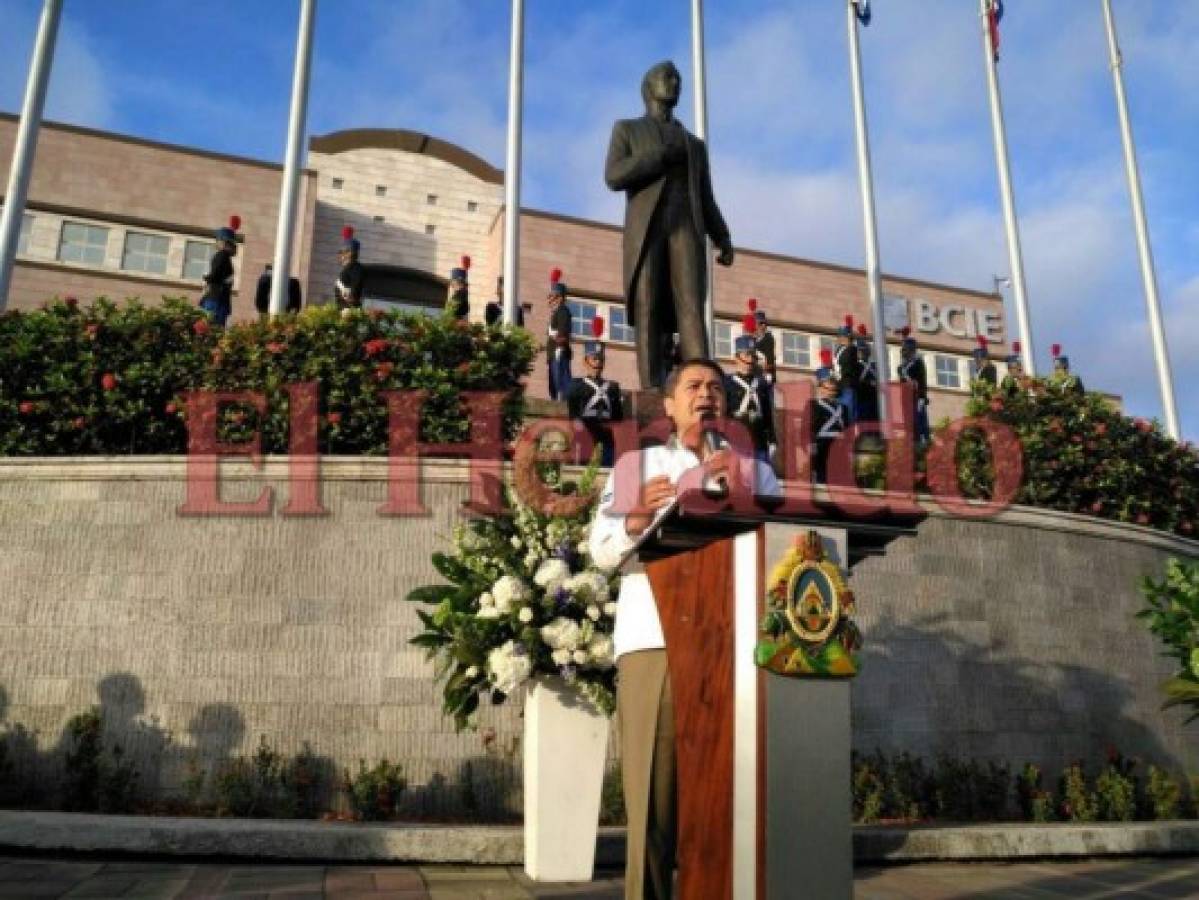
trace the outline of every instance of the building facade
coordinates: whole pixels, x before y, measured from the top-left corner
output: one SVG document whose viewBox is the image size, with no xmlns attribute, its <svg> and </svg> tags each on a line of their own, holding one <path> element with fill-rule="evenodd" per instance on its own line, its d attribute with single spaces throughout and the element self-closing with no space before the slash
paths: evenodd
<svg viewBox="0 0 1199 900">
<path fill-rule="evenodd" d="M 10 308 L 31 308 L 54 296 L 199 300 L 214 230 L 235 214 L 242 218 L 233 318 L 252 319 L 255 280 L 272 258 L 282 170 L 280 165 L 77 127 L 45 123 L 41 130 L 9 303 Z M 470 256 L 471 318 L 482 319 L 485 303 L 498 295 L 503 264 L 503 172 L 469 151 L 431 136 L 403 130 L 357 129 L 312 138 L 301 184 L 300 216 L 292 255 L 306 305 L 331 302 L 343 226 L 351 225 L 362 244 L 368 305 L 439 313 L 451 269 Z M 716 357 L 727 362 L 749 298 L 756 298 L 775 333 L 780 381 L 809 378 L 846 315 L 871 325 L 866 279 L 862 270 L 739 247 L 734 267 L 715 271 Z M 590 337 L 592 317 L 602 315 L 609 347 L 608 374 L 628 387 L 637 386 L 632 334 L 623 306 L 620 228 L 544 211 L 521 210 L 519 295 L 527 327 L 544 343 L 549 271 L 560 267 L 568 287 L 577 343 Z M 1007 329 L 1001 296 L 914 279 L 883 276 L 893 375 L 898 358 L 898 329 L 907 324 L 919 340 L 928 368 L 932 418 L 960 416 L 968 393 L 977 335 L 985 335 L 993 356 L 1005 355 Z M 0 160 L 11 160 L 17 118 L 0 114 Z M 546 367 L 540 359 L 527 385 L 532 396 L 546 396 Z"/>
</svg>

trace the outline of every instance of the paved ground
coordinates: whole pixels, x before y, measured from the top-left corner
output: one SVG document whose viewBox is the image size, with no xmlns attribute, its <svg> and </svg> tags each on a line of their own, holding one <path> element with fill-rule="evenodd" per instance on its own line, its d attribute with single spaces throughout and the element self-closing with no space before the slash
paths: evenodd
<svg viewBox="0 0 1199 900">
<path fill-rule="evenodd" d="M 0 856 L 0 898 L 231 898 L 265 900 L 312 898 L 348 898 L 450 900 L 546 897 L 614 899 L 622 896 L 619 872 L 602 872 L 591 885 L 532 885 L 519 869 L 502 867 L 183 864 L 171 862 L 112 862 Z M 1108 860 L 1061 863 L 971 864 L 931 864 L 859 869 L 855 879 L 856 900 L 1015 900 L 1019 898 L 1148 898 L 1199 898 L 1199 858 L 1164 860 Z"/>
</svg>

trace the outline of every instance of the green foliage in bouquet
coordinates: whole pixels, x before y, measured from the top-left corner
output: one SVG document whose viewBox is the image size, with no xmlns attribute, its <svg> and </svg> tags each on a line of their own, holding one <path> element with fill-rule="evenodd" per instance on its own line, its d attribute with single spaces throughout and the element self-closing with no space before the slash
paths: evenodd
<svg viewBox="0 0 1199 900">
<path fill-rule="evenodd" d="M 343 773 L 342 786 L 348 798 L 355 818 L 361 821 L 387 821 L 397 817 L 401 796 L 407 785 L 400 765 L 384 759 L 369 769 L 364 760 L 359 760 L 358 772 L 352 776 L 348 768 Z"/>
<path fill-rule="evenodd" d="M 596 569 L 589 558 L 587 537 L 593 504 L 584 505 L 573 515 L 546 516 L 522 504 L 513 490 L 506 494 L 507 512 L 497 517 L 473 519 L 455 529 L 451 551 L 433 554 L 432 563 L 446 581 L 413 589 L 406 599 L 429 608 L 417 611 L 424 629 L 410 643 L 425 649 L 443 686 L 443 708 L 460 730 L 469 724 L 483 699 L 499 704 L 534 677 L 557 677 L 575 686 L 598 710 L 610 714 L 614 707 L 614 663 L 612 637 L 615 612 L 615 576 Z M 561 486 L 563 491 L 592 496 L 597 469 L 593 462 L 576 483 Z"/>
<path fill-rule="evenodd" d="M 1199 515 L 1199 454 L 1188 444 L 1181 444 L 1166 435 L 1157 423 L 1123 416 L 1101 393 L 1081 394 L 1059 388 L 1052 380 L 1028 379 L 1025 389 L 1009 393 L 976 382 L 966 415 L 989 418 L 1013 428 L 1023 448 L 1024 477 L 1016 503 L 1113 519 L 1194 536 Z M 959 444 L 958 468 L 963 493 L 968 497 L 989 497 L 993 482 L 993 465 L 985 444 L 977 434 L 965 437 Z"/>
<path fill-rule="evenodd" d="M 1162 688 L 1167 697 L 1164 707 L 1183 706 L 1192 710 L 1187 722 L 1199 719 L 1199 564 L 1170 559 L 1165 576 L 1160 582 L 1146 576 L 1141 586 L 1148 605 L 1136 615 L 1165 646 L 1163 654 L 1175 660 L 1179 667 L 1175 675 L 1162 684 Z"/>
<path fill-rule="evenodd" d="M 290 384 L 319 382 L 318 448 L 324 453 L 386 455 L 388 412 L 381 393 L 392 390 L 427 390 L 421 418 L 421 440 L 432 442 L 467 441 L 471 426 L 461 398 L 462 391 L 502 391 L 505 435 L 511 437 L 519 427 L 523 406 L 520 379 L 529 372 L 535 348 L 528 332 L 434 317 L 377 311 L 341 313 L 330 307 L 317 307 L 262 323 L 237 324 L 223 330 L 212 325 L 201 310 L 179 299 L 148 308 L 134 301 L 118 305 L 102 299 L 85 308 L 72 301 L 56 301 L 35 312 L 10 312 L 0 317 L 0 456 L 184 453 L 187 448 L 185 393 L 195 389 L 262 392 L 267 402 L 265 415 L 247 406 L 226 408 L 217 427 L 222 441 L 247 440 L 258 429 L 264 453 L 287 453 L 289 437 Z"/>
</svg>

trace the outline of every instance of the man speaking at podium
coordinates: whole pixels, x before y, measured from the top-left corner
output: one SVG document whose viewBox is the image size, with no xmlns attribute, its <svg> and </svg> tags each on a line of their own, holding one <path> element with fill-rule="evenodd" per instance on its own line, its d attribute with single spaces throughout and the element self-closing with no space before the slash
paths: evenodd
<svg viewBox="0 0 1199 900">
<path fill-rule="evenodd" d="M 628 829 L 625 895 L 628 900 L 668 900 L 672 897 L 676 839 L 676 793 L 673 708 L 664 637 L 649 579 L 639 564 L 633 562 L 620 583 L 614 638 L 618 669 L 617 706 Z M 589 546 L 592 559 L 602 568 L 616 568 L 660 512 L 673 503 L 681 476 L 703 465 L 705 479 L 730 479 L 739 468 L 754 465 L 754 488 L 757 495 L 777 495 L 782 493 L 771 466 L 737 454 L 732 448 L 708 449 L 712 438 L 704 432 L 704 420 L 725 416 L 724 378 L 721 368 L 709 359 L 689 359 L 671 371 L 663 387 L 664 409 L 674 428 L 666 444 L 622 456 L 608 478 L 591 528 Z M 615 502 L 616 498 L 636 498 L 623 513 Z M 640 492 L 630 489 L 622 479 L 640 478 Z"/>
</svg>

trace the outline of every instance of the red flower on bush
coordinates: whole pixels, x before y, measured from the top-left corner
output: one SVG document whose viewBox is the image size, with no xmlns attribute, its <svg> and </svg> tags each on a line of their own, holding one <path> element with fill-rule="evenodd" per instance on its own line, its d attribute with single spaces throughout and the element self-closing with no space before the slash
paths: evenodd
<svg viewBox="0 0 1199 900">
<path fill-rule="evenodd" d="M 1092 503 L 1090 508 L 1092 512 L 1097 514 L 1102 510 L 1103 506 L 1103 501 L 1098 500 Z"/>
<path fill-rule="evenodd" d="M 104 373 L 100 380 L 100 384 L 103 390 L 110 391 L 116 389 L 118 381 L 116 376 L 112 373 Z"/>
<path fill-rule="evenodd" d="M 19 405 L 19 412 L 23 415 L 31 415 L 35 410 L 35 404 L 32 402 L 27 400 L 21 402 Z"/>
<path fill-rule="evenodd" d="M 1147 433 L 1152 430 L 1152 424 L 1147 420 L 1142 418 L 1138 418 L 1134 420 L 1135 428 L 1144 433 Z"/>
<path fill-rule="evenodd" d="M 377 338 L 365 342 L 363 345 L 364 354 L 368 357 L 373 357 L 385 351 L 389 345 L 389 341 L 381 338 Z"/>
<path fill-rule="evenodd" d="M 95 339 L 100 329 L 100 325 L 96 323 L 90 323 L 85 326 L 85 331 L 89 339 Z"/>
<path fill-rule="evenodd" d="M 1095 427 L 1095 433 L 1098 435 L 1103 435 L 1107 433 L 1108 428 L 1107 424 L 1103 422 L 1098 422 Z"/>
<path fill-rule="evenodd" d="M 330 425 L 336 425 L 340 423 L 342 419 L 342 414 L 337 411 L 331 411 L 327 413 L 326 418 Z"/>
<path fill-rule="evenodd" d="M 192 325 L 192 329 L 195 334 L 201 336 L 208 334 L 211 329 L 209 323 L 206 319 L 197 319 Z"/>
<path fill-rule="evenodd" d="M 465 374 L 469 373 L 471 365 L 469 361 L 464 361 L 457 366 L 456 369 L 460 374 Z"/>
<path fill-rule="evenodd" d="M 1061 433 L 1063 429 L 1062 421 L 1058 418 L 1053 418 L 1049 424 L 1049 430 L 1055 433 Z"/>
<path fill-rule="evenodd" d="M 76 297 L 69 295 L 64 298 L 64 302 L 67 307 L 71 309 L 75 309 L 78 305 L 78 301 Z"/>
<path fill-rule="evenodd" d="M 277 354 L 281 353 L 286 349 L 286 345 L 280 342 L 270 342 L 265 345 L 265 349 L 272 354 Z"/>
<path fill-rule="evenodd" d="M 1142 525 L 1148 525 L 1150 522 L 1150 516 L 1146 513 L 1142 512 L 1137 515 L 1135 520 L 1137 524 Z"/>
<path fill-rule="evenodd" d="M 384 361 L 376 366 L 374 376 L 379 381 L 385 381 L 393 372 L 395 364 L 389 361 Z"/>
<path fill-rule="evenodd" d="M 83 429 L 86 425 L 86 417 L 80 416 L 74 419 L 72 423 L 74 428 L 78 430 Z"/>
<path fill-rule="evenodd" d="M 177 411 L 177 405 L 173 402 L 168 402 L 165 407 L 165 412 L 169 415 L 174 415 Z"/>
<path fill-rule="evenodd" d="M 992 412 L 1001 412 L 1004 408 L 1004 401 L 1000 398 L 995 398 L 990 401 L 989 406 Z"/>
</svg>

